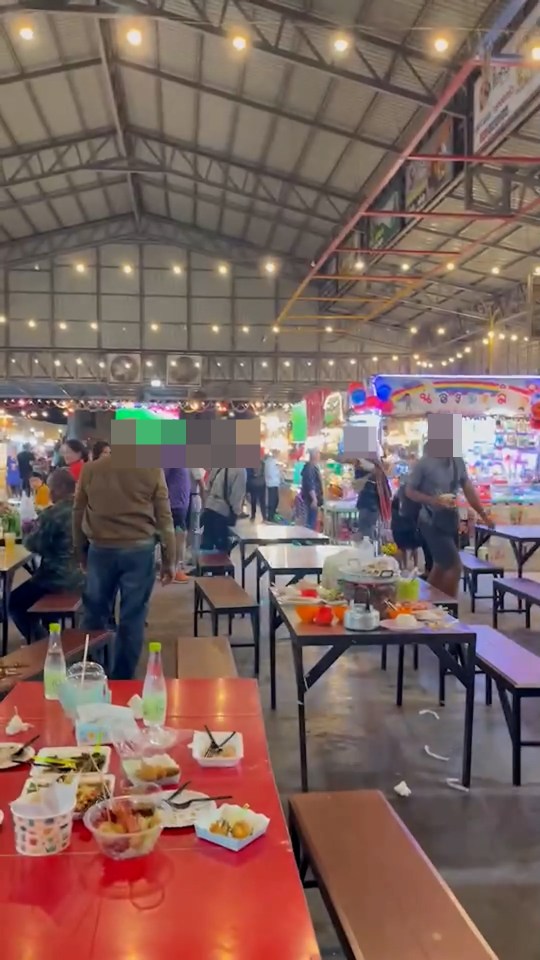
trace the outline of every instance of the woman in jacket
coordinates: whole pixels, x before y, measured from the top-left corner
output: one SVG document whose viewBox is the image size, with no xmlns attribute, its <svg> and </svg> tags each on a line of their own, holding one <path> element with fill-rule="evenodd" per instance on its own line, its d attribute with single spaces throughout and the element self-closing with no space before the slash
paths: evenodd
<svg viewBox="0 0 540 960">
<path fill-rule="evenodd" d="M 80 474 L 84 465 L 88 460 L 88 452 L 86 446 L 79 440 L 75 439 L 65 440 L 62 450 L 63 457 L 67 468 L 75 481 L 78 482 Z"/>
<path fill-rule="evenodd" d="M 211 470 L 208 486 L 208 490 L 203 517 L 203 533 L 201 549 L 229 553 L 230 548 L 229 539 L 229 527 L 234 526 L 237 519 L 242 513 L 242 507 L 246 491 L 246 468 L 219 468 Z"/>
<path fill-rule="evenodd" d="M 389 523 L 391 516 L 391 497 L 389 484 L 385 473 L 379 461 L 361 459 L 356 462 L 354 470 L 355 474 L 355 481 L 363 483 L 357 497 L 358 523 L 358 530 L 364 536 L 374 540 L 376 535 L 378 521 Z"/>
</svg>

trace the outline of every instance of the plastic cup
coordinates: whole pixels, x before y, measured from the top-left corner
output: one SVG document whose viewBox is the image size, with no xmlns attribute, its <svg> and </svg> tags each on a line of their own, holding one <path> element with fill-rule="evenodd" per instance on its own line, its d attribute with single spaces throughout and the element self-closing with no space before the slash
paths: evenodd
<svg viewBox="0 0 540 960">
<path fill-rule="evenodd" d="M 16 850 L 20 855 L 37 857 L 58 854 L 69 846 L 71 837 L 73 820 L 73 811 L 53 816 L 48 815 L 42 817 L 36 816 L 29 818 L 21 816 L 12 810 Z"/>
<path fill-rule="evenodd" d="M 15 533 L 10 531 L 4 531 L 4 539 L 5 547 L 7 552 L 13 551 L 15 546 L 16 540 Z"/>
<path fill-rule="evenodd" d="M 418 579 L 408 579 L 402 578 L 398 580 L 397 587 L 397 599 L 401 602 L 415 602 L 419 600 L 420 588 L 420 583 Z"/>
</svg>

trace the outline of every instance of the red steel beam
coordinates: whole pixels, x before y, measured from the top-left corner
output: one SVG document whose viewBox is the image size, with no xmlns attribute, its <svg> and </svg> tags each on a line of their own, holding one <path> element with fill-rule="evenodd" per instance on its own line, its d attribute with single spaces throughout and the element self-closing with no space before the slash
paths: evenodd
<svg viewBox="0 0 540 960">
<path fill-rule="evenodd" d="M 477 59 L 473 58 L 464 63 L 460 70 L 454 76 L 435 104 L 427 111 L 427 115 L 417 131 L 410 139 L 401 153 L 392 163 L 385 174 L 378 181 L 367 196 L 359 205 L 357 209 L 330 243 L 307 273 L 304 279 L 282 309 L 277 319 L 278 324 L 286 317 L 293 303 L 301 295 L 312 279 L 320 273 L 321 268 L 338 247 L 342 245 L 356 225 L 377 199 L 383 189 L 387 186 L 409 157 L 431 129 L 433 124 L 463 86 L 471 74 L 477 68 Z"/>
</svg>

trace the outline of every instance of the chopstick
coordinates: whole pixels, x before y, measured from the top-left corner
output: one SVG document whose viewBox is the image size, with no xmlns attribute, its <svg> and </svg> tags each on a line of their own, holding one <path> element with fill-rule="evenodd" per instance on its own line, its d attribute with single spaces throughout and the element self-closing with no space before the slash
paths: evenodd
<svg viewBox="0 0 540 960">
<path fill-rule="evenodd" d="M 213 736 L 213 735 L 207 725 L 205 723 L 204 728 L 206 732 L 209 737 L 211 746 L 215 748 L 215 749 L 219 749 L 219 746 Z"/>
<path fill-rule="evenodd" d="M 236 732 L 237 731 L 233 731 L 221 744 L 217 744 L 213 737 L 211 737 L 211 742 L 205 753 L 205 758 L 209 757 L 212 750 L 214 750 L 220 753 L 225 745 L 235 736 Z"/>
</svg>

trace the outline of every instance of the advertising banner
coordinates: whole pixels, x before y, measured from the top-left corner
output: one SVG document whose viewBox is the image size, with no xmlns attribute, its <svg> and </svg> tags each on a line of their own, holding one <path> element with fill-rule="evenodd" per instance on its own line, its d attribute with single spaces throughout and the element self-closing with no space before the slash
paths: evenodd
<svg viewBox="0 0 540 960">
<path fill-rule="evenodd" d="M 404 222 L 402 218 L 390 215 L 385 217 L 370 219 L 370 248 L 376 249 L 388 246 L 389 242 L 400 230 Z M 373 209 L 393 210 L 401 211 L 403 201 L 403 180 L 399 176 L 396 181 L 391 183 L 383 192 Z"/>
<path fill-rule="evenodd" d="M 448 162 L 430 161 L 413 161 L 407 164 L 405 175 L 405 205 L 407 210 L 415 211 L 423 208 L 454 175 L 453 164 Z M 448 117 L 437 129 L 420 151 L 420 153 L 446 155 L 454 153 L 454 126 L 452 117 Z"/>
<path fill-rule="evenodd" d="M 540 92 L 540 70 L 523 66 L 511 67 L 488 63 L 474 86 L 474 152 L 481 152 L 489 142 L 508 128 L 519 112 L 531 98 Z M 502 49 L 501 54 L 519 55 L 528 56 L 533 41 L 538 39 L 540 24 L 540 3 L 517 30 L 514 35 Z"/>
<path fill-rule="evenodd" d="M 438 412 L 456 413 L 471 417 L 489 415 L 530 416 L 532 404 L 540 398 L 540 377 L 509 377 L 504 379 L 455 377 L 437 378 L 421 378 L 402 376 L 379 376 L 374 379 L 376 394 L 385 389 L 392 407 L 392 416 L 415 416 Z"/>
</svg>

